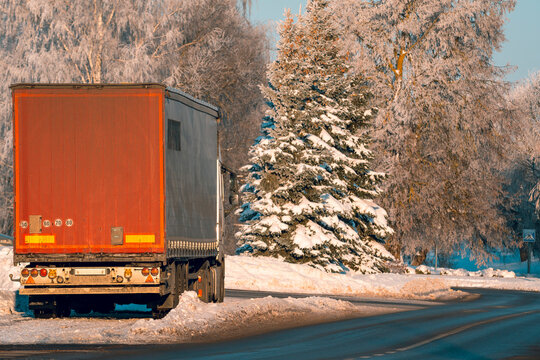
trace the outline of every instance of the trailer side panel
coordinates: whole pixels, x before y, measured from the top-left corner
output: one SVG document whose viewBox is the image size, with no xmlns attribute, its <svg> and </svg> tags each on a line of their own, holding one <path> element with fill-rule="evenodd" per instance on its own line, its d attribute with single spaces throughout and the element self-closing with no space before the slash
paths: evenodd
<svg viewBox="0 0 540 360">
<path fill-rule="evenodd" d="M 169 255 L 174 257 L 215 255 L 217 251 L 216 210 L 217 194 L 217 126 L 216 115 L 211 115 L 212 111 L 205 112 L 181 102 L 168 97 L 165 101 L 166 117 L 165 121 L 166 133 L 166 227 Z"/>
</svg>

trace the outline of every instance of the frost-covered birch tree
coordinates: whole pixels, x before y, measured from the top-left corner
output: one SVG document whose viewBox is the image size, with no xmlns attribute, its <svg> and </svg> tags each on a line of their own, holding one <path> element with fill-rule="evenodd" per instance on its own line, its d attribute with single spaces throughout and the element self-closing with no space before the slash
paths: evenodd
<svg viewBox="0 0 540 360">
<path fill-rule="evenodd" d="M 262 89 L 271 106 L 263 124 L 264 134 L 250 150 L 252 165 L 248 165 L 250 182 L 244 186 L 245 201 L 240 217 L 246 222 L 237 234 L 241 251 L 257 255 L 280 257 L 290 262 L 306 263 L 333 272 L 353 270 L 368 273 L 385 271 L 387 261 L 392 258 L 380 243 L 393 231 L 386 225 L 386 212 L 372 200 L 379 194 L 378 186 L 384 175 L 370 171 L 371 151 L 366 148 L 367 137 L 358 130 L 365 130 L 375 112 L 368 106 L 369 92 L 360 83 L 361 78 L 352 73 L 341 50 L 340 32 L 326 0 L 309 0 L 305 15 L 300 15 L 296 24 L 289 12 L 279 30 L 280 37 L 277 59 L 268 69 L 269 84 Z"/>
<path fill-rule="evenodd" d="M 518 150 L 513 163 L 514 167 L 520 167 L 522 171 L 521 183 L 525 188 L 527 198 L 534 206 L 539 220 L 540 218 L 540 71 L 530 75 L 527 79 L 516 86 L 510 94 L 509 101 L 512 111 L 511 116 L 517 120 L 519 131 L 517 136 Z"/>
<path fill-rule="evenodd" d="M 402 249 L 409 254 L 435 249 L 441 252 L 449 252 L 464 245 L 475 258 L 482 259 L 489 255 L 490 248 L 502 246 L 508 238 L 505 220 L 500 211 L 504 206 L 501 175 L 498 171 L 505 151 L 505 130 L 500 115 L 506 90 L 501 78 L 504 70 L 494 66 L 492 56 L 504 40 L 503 29 L 505 14 L 513 9 L 514 0 L 383 0 L 377 1 L 343 0 L 334 2 L 334 7 L 346 29 L 348 45 L 356 71 L 366 74 L 380 109 L 374 139 L 377 146 L 377 166 L 390 174 L 382 204 L 388 209 L 396 233 L 392 240 L 396 254 Z"/>
<path fill-rule="evenodd" d="M 5 0 L 0 3 L 0 123 L 1 148 L 0 169 L 0 233 L 11 233 L 11 209 L 12 145 L 9 85 L 16 82 L 72 82 L 83 83 L 160 82 L 177 87 L 220 106 L 227 121 L 221 128 L 226 149 L 230 143 L 247 149 L 255 134 L 257 126 L 253 120 L 259 115 L 258 107 L 262 100 L 254 84 L 262 82 L 267 56 L 266 38 L 262 29 L 251 26 L 238 10 L 234 0 L 150 0 Z M 239 157 L 235 151 L 225 152 L 225 157 Z"/>
</svg>

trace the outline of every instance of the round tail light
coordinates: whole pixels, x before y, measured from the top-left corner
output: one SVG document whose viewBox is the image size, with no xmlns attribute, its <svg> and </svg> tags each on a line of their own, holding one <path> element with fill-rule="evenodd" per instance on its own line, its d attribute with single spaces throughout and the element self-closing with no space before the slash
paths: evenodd
<svg viewBox="0 0 540 360">
<path fill-rule="evenodd" d="M 152 276 L 156 276 L 160 273 L 159 272 L 158 268 L 155 267 L 151 269 L 151 274 Z"/>
<path fill-rule="evenodd" d="M 42 268 L 41 270 L 40 268 L 40 276 L 42 277 L 46 277 L 48 273 L 47 269 Z"/>
<path fill-rule="evenodd" d="M 148 276 L 150 272 L 148 268 L 146 267 L 142 269 L 141 272 L 143 276 Z"/>
<path fill-rule="evenodd" d="M 116 277 L 116 281 L 119 283 L 122 283 L 124 279 L 123 278 L 123 277 L 119 275 Z"/>
<path fill-rule="evenodd" d="M 21 275 L 24 277 L 28 277 L 29 275 L 29 270 L 26 268 L 25 268 L 21 270 Z"/>
<path fill-rule="evenodd" d="M 124 277 L 127 279 L 131 278 L 132 276 L 132 270 L 130 269 L 125 269 L 124 273 Z"/>
<path fill-rule="evenodd" d="M 39 273 L 40 272 L 36 269 L 32 269 L 30 272 L 30 275 L 33 277 L 37 277 Z"/>
</svg>

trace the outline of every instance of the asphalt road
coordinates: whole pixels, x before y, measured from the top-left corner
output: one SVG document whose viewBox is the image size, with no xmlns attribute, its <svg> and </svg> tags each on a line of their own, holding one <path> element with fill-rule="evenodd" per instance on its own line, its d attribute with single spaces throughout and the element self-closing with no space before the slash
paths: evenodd
<svg viewBox="0 0 540 360">
<path fill-rule="evenodd" d="M 118 346 L 67 347 L 54 350 L 41 348 L 34 354 L 41 358 L 81 358 L 150 359 L 154 360 L 167 359 L 360 359 L 368 358 L 387 359 L 540 359 L 540 293 L 487 290 L 470 290 L 466 290 L 480 295 L 472 301 L 452 302 L 435 305 L 429 302 L 400 300 L 396 302 L 376 298 L 348 299 L 359 303 L 377 304 L 384 306 L 401 306 L 409 311 L 298 328 L 220 343 L 189 345 L 184 344 L 134 347 Z M 238 292 L 230 294 L 239 297 L 267 296 L 267 293 Z"/>
</svg>

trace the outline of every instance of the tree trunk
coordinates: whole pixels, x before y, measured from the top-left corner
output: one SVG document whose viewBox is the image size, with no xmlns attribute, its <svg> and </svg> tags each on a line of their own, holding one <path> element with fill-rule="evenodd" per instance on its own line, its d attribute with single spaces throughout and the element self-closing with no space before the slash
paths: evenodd
<svg viewBox="0 0 540 360">
<path fill-rule="evenodd" d="M 427 250 L 424 249 L 419 251 L 413 256 L 413 258 L 411 262 L 411 266 L 418 266 L 423 264 L 427 256 Z"/>
</svg>

